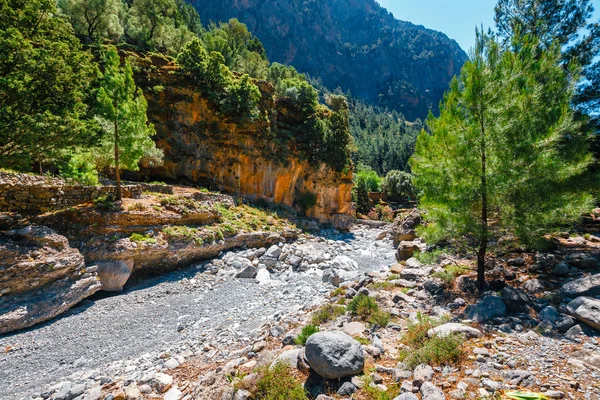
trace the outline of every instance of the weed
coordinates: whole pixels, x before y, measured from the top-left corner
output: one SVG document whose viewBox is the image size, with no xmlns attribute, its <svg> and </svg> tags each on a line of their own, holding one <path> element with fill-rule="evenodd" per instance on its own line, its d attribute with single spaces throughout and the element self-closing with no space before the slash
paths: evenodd
<svg viewBox="0 0 600 400">
<path fill-rule="evenodd" d="M 379 309 L 379 307 L 374 299 L 364 294 L 359 294 L 353 298 L 348 305 L 347 308 L 352 314 L 361 318 L 362 320 L 385 327 L 389 321 L 389 314 Z"/>
<path fill-rule="evenodd" d="M 317 326 L 327 322 L 333 320 L 342 315 L 346 313 L 346 307 L 345 307 L 328 303 L 312 314 L 312 324 Z"/>
<path fill-rule="evenodd" d="M 387 281 L 380 281 L 374 282 L 368 286 L 371 288 L 377 290 L 389 290 L 394 289 L 395 285 L 389 281 L 385 280 Z"/>
<path fill-rule="evenodd" d="M 198 229 L 185 226 L 171 226 L 163 228 L 162 233 L 166 236 L 167 240 L 171 241 L 175 241 L 194 242 L 200 247 L 203 243 L 202 238 L 198 236 L 199 232 Z"/>
<path fill-rule="evenodd" d="M 347 292 L 347 288 L 345 287 L 339 287 L 337 288 L 331 292 L 330 297 L 343 296 L 345 296 Z"/>
<path fill-rule="evenodd" d="M 361 344 L 364 345 L 369 345 L 371 344 L 371 340 L 367 338 L 361 336 L 357 336 L 353 338 Z"/>
<path fill-rule="evenodd" d="M 142 243 L 154 244 L 157 243 L 156 239 L 148 237 L 147 235 L 143 235 L 138 233 L 134 233 L 130 236 L 130 240 L 135 242 Z"/>
<path fill-rule="evenodd" d="M 259 377 L 256 384 L 256 391 L 253 398 L 264 400 L 308 400 L 305 391 L 300 381 L 294 377 L 292 368 L 284 363 L 276 363 L 273 367 L 265 366 L 258 371 Z"/>
<path fill-rule="evenodd" d="M 434 277 L 439 278 L 443 280 L 448 284 L 452 284 L 455 279 L 459 276 L 463 275 L 471 270 L 469 267 L 462 265 L 449 265 L 444 268 L 444 270 L 437 272 L 431 275 Z"/>
<path fill-rule="evenodd" d="M 304 346 L 309 337 L 315 333 L 319 332 L 319 328 L 317 326 L 313 325 L 308 325 L 304 327 L 303 326 L 301 333 L 295 338 L 295 342 L 296 344 Z"/>
<path fill-rule="evenodd" d="M 147 210 L 147 206 L 142 203 L 138 203 L 136 202 L 128 207 L 128 211 L 145 211 Z"/>
<path fill-rule="evenodd" d="M 424 252 L 417 252 L 415 256 L 421 263 L 426 264 L 434 264 L 439 262 L 441 258 L 441 257 L 444 253 L 444 250 L 440 249 L 435 249 L 435 250 Z"/>
<path fill-rule="evenodd" d="M 434 336 L 430 338 L 427 335 L 427 331 L 436 326 L 442 324 L 445 320 L 438 320 L 418 314 L 416 323 L 409 323 L 407 332 L 404 335 L 401 341 L 405 346 L 399 353 L 400 361 L 405 362 L 410 369 L 422 363 L 430 365 L 437 365 L 455 363 L 461 360 L 464 354 L 463 347 L 464 337 L 457 334 L 453 334 L 445 336 Z"/>
<path fill-rule="evenodd" d="M 372 384 L 372 379 L 368 376 L 364 376 L 363 381 L 364 383 L 364 387 L 363 391 L 365 396 L 364 399 L 367 400 L 392 400 L 396 398 L 400 394 L 400 390 L 397 384 L 393 384 L 389 386 L 387 391 L 383 391 L 376 386 Z"/>
<path fill-rule="evenodd" d="M 106 195 L 100 196 L 93 201 L 94 205 L 98 210 L 105 211 L 120 211 L 120 205 L 115 202 L 115 197 L 111 193 Z"/>
</svg>

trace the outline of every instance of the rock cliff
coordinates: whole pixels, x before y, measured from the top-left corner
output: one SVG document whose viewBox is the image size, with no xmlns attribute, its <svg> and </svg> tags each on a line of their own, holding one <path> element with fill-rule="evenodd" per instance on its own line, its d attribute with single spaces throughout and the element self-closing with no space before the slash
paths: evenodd
<svg viewBox="0 0 600 400">
<path fill-rule="evenodd" d="M 165 154 L 165 164 L 148 172 L 155 178 L 169 180 L 185 180 L 252 200 L 263 200 L 291 207 L 325 223 L 331 223 L 338 228 L 347 229 L 354 220 L 354 207 L 351 200 L 352 180 L 352 171 L 337 172 L 326 164 L 313 165 L 303 156 L 302 145 L 296 138 L 303 122 L 298 111 L 289 100 L 276 98 L 274 88 L 268 82 L 256 82 L 261 91 L 260 116 L 251 122 L 233 121 L 220 115 L 202 95 L 199 90 L 182 75 L 174 72 L 176 68 L 172 63 L 161 67 L 146 64 L 149 59 L 138 59 L 137 81 L 143 88 L 148 101 L 148 117 L 157 130 L 156 142 Z M 307 207 L 303 198 L 316 196 L 316 204 Z"/>
</svg>

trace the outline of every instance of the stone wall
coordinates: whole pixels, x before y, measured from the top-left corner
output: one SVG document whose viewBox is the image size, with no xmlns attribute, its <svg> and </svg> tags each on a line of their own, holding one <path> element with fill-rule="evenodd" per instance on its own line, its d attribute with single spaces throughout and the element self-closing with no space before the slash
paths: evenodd
<svg viewBox="0 0 600 400">
<path fill-rule="evenodd" d="M 91 201 L 99 197 L 115 193 L 115 186 L 87 186 L 69 183 L 59 178 L 0 172 L 0 212 L 17 212 L 34 214 L 47 212 L 80 204 Z M 123 198 L 139 198 L 144 191 L 150 191 L 150 185 L 123 185 Z"/>
</svg>

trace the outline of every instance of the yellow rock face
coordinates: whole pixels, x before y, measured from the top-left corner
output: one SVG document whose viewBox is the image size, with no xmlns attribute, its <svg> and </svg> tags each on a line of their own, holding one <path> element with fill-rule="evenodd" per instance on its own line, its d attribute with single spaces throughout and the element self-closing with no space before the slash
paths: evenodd
<svg viewBox="0 0 600 400">
<path fill-rule="evenodd" d="M 297 123 L 286 109 L 278 105 L 274 97 L 272 88 L 267 82 L 258 82 L 262 95 L 261 116 L 252 123 L 239 124 L 229 121 L 217 114 L 210 104 L 197 90 L 175 74 L 158 74 L 154 77 L 165 89 L 158 94 L 145 90 L 149 105 L 148 114 L 157 131 L 157 145 L 166 153 L 164 166 L 151 171 L 153 176 L 175 179 L 187 179 L 195 183 L 218 189 L 223 192 L 255 200 L 261 199 L 299 209 L 297 199 L 308 192 L 317 196 L 317 205 L 307 210 L 306 214 L 322 222 L 328 222 L 339 228 L 347 228 L 354 218 L 354 208 L 351 200 L 352 172 L 340 173 L 322 163 L 312 165 L 300 156 L 292 139 L 287 145 L 280 142 L 273 130 L 290 128 Z"/>
</svg>

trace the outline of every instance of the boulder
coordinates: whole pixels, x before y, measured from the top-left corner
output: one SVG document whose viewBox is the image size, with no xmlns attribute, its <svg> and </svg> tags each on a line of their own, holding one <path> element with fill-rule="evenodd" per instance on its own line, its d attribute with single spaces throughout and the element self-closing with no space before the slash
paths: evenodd
<svg viewBox="0 0 600 400">
<path fill-rule="evenodd" d="M 272 362 L 271 367 L 272 367 L 279 363 L 284 364 L 290 367 L 294 368 L 298 368 L 298 360 L 301 352 L 301 348 L 295 349 L 287 350 L 283 352 Z"/>
<path fill-rule="evenodd" d="M 424 289 L 433 295 L 439 294 L 440 293 L 445 289 L 446 285 L 445 281 L 439 278 L 434 278 L 426 281 L 425 281 L 423 285 Z"/>
<path fill-rule="evenodd" d="M 97 262 L 98 270 L 98 276 L 102 285 L 102 291 L 118 292 L 122 291 L 125 284 L 131 275 L 134 266 L 134 262 L 131 258 L 127 260 L 105 261 Z"/>
<path fill-rule="evenodd" d="M 592 297 L 600 295 L 600 274 L 596 274 L 582 278 L 571 281 L 563 285 L 559 291 L 559 294 L 564 298 L 574 298 L 582 296 L 588 296 Z"/>
<path fill-rule="evenodd" d="M 413 374 L 414 380 L 422 382 L 430 381 L 433 379 L 434 373 L 433 368 L 430 366 L 425 364 L 421 364 L 414 368 Z"/>
<path fill-rule="evenodd" d="M 510 286 L 505 286 L 501 291 L 501 296 L 502 300 L 505 304 L 508 309 L 513 312 L 528 312 L 532 302 L 531 298 L 521 289 Z"/>
<path fill-rule="evenodd" d="M 567 310 L 572 316 L 596 330 L 600 332 L 600 300 L 588 297 L 578 297 L 567 305 Z"/>
<path fill-rule="evenodd" d="M 468 338 L 478 338 L 482 337 L 482 332 L 477 329 L 463 324 L 457 323 L 447 323 L 431 329 L 427 332 L 428 337 L 439 336 L 444 337 L 454 333 L 463 334 Z"/>
<path fill-rule="evenodd" d="M 405 268 L 401 271 L 400 276 L 402 279 L 411 280 L 415 280 L 426 277 L 430 274 L 432 269 L 429 267 L 423 267 L 421 268 Z"/>
<path fill-rule="evenodd" d="M 276 245 L 272 245 L 265 253 L 264 255 L 271 258 L 278 259 L 282 253 L 282 249 L 278 246 Z"/>
<path fill-rule="evenodd" d="M 330 267 L 333 268 L 340 269 L 346 271 L 350 271 L 357 270 L 358 266 L 357 262 L 346 256 L 338 256 L 329 262 Z"/>
<path fill-rule="evenodd" d="M 247 266 L 242 270 L 236 274 L 236 278 L 247 279 L 254 279 L 257 275 L 257 271 L 256 267 L 252 266 Z"/>
<path fill-rule="evenodd" d="M 341 284 L 342 278 L 336 269 L 330 268 L 323 272 L 322 278 L 322 282 L 327 283 L 329 283 L 336 287 L 337 287 Z"/>
<path fill-rule="evenodd" d="M 468 306 L 465 310 L 466 317 L 477 322 L 485 322 L 495 318 L 505 316 L 506 314 L 506 306 L 500 297 L 493 295 L 488 295 L 476 304 Z"/>
<path fill-rule="evenodd" d="M 422 396 L 422 400 L 445 400 L 446 398 L 444 394 L 441 389 L 440 389 L 431 382 L 425 382 L 421 385 L 420 390 Z"/>
<path fill-rule="evenodd" d="M 396 253 L 396 257 L 397 261 L 405 261 L 409 259 L 414 255 L 415 251 L 419 250 L 418 245 L 413 242 L 407 241 L 402 241 L 399 245 Z"/>
<path fill-rule="evenodd" d="M 348 322 L 343 325 L 343 331 L 347 334 L 351 336 L 354 336 L 362 334 L 367 329 L 365 325 L 359 322 Z"/>
<path fill-rule="evenodd" d="M 417 396 L 415 394 L 408 392 L 404 393 L 403 393 L 392 400 L 419 400 Z"/>
<path fill-rule="evenodd" d="M 262 268 L 257 271 L 255 278 L 256 280 L 259 284 L 265 284 L 271 281 L 271 276 L 269 272 L 266 268 Z"/>
<path fill-rule="evenodd" d="M 363 371 L 364 365 L 364 354 L 359 342 L 343 332 L 331 331 L 326 332 L 318 332 L 310 336 L 306 342 L 305 353 L 306 359 L 311 368 L 318 374 L 327 379 L 337 379 L 357 374 Z"/>
<path fill-rule="evenodd" d="M 539 279 L 535 278 L 534 279 L 530 279 L 525 282 L 523 286 L 528 292 L 533 294 L 538 293 L 544 291 L 544 287 L 542 283 Z"/>
<path fill-rule="evenodd" d="M 565 276 L 569 274 L 570 269 L 568 264 L 564 262 L 561 262 L 555 266 L 553 270 L 553 274 L 559 276 Z"/>
<path fill-rule="evenodd" d="M 416 234 L 415 230 L 421 223 L 421 216 L 418 210 L 413 210 L 406 214 L 402 215 L 396 218 L 392 226 L 391 230 L 391 234 L 395 247 L 402 241 L 411 241 L 416 238 Z"/>
<path fill-rule="evenodd" d="M 566 260 L 568 264 L 579 269 L 590 270 L 598 269 L 600 266 L 600 262 L 596 258 L 584 253 L 579 253 L 568 256 Z"/>
</svg>

